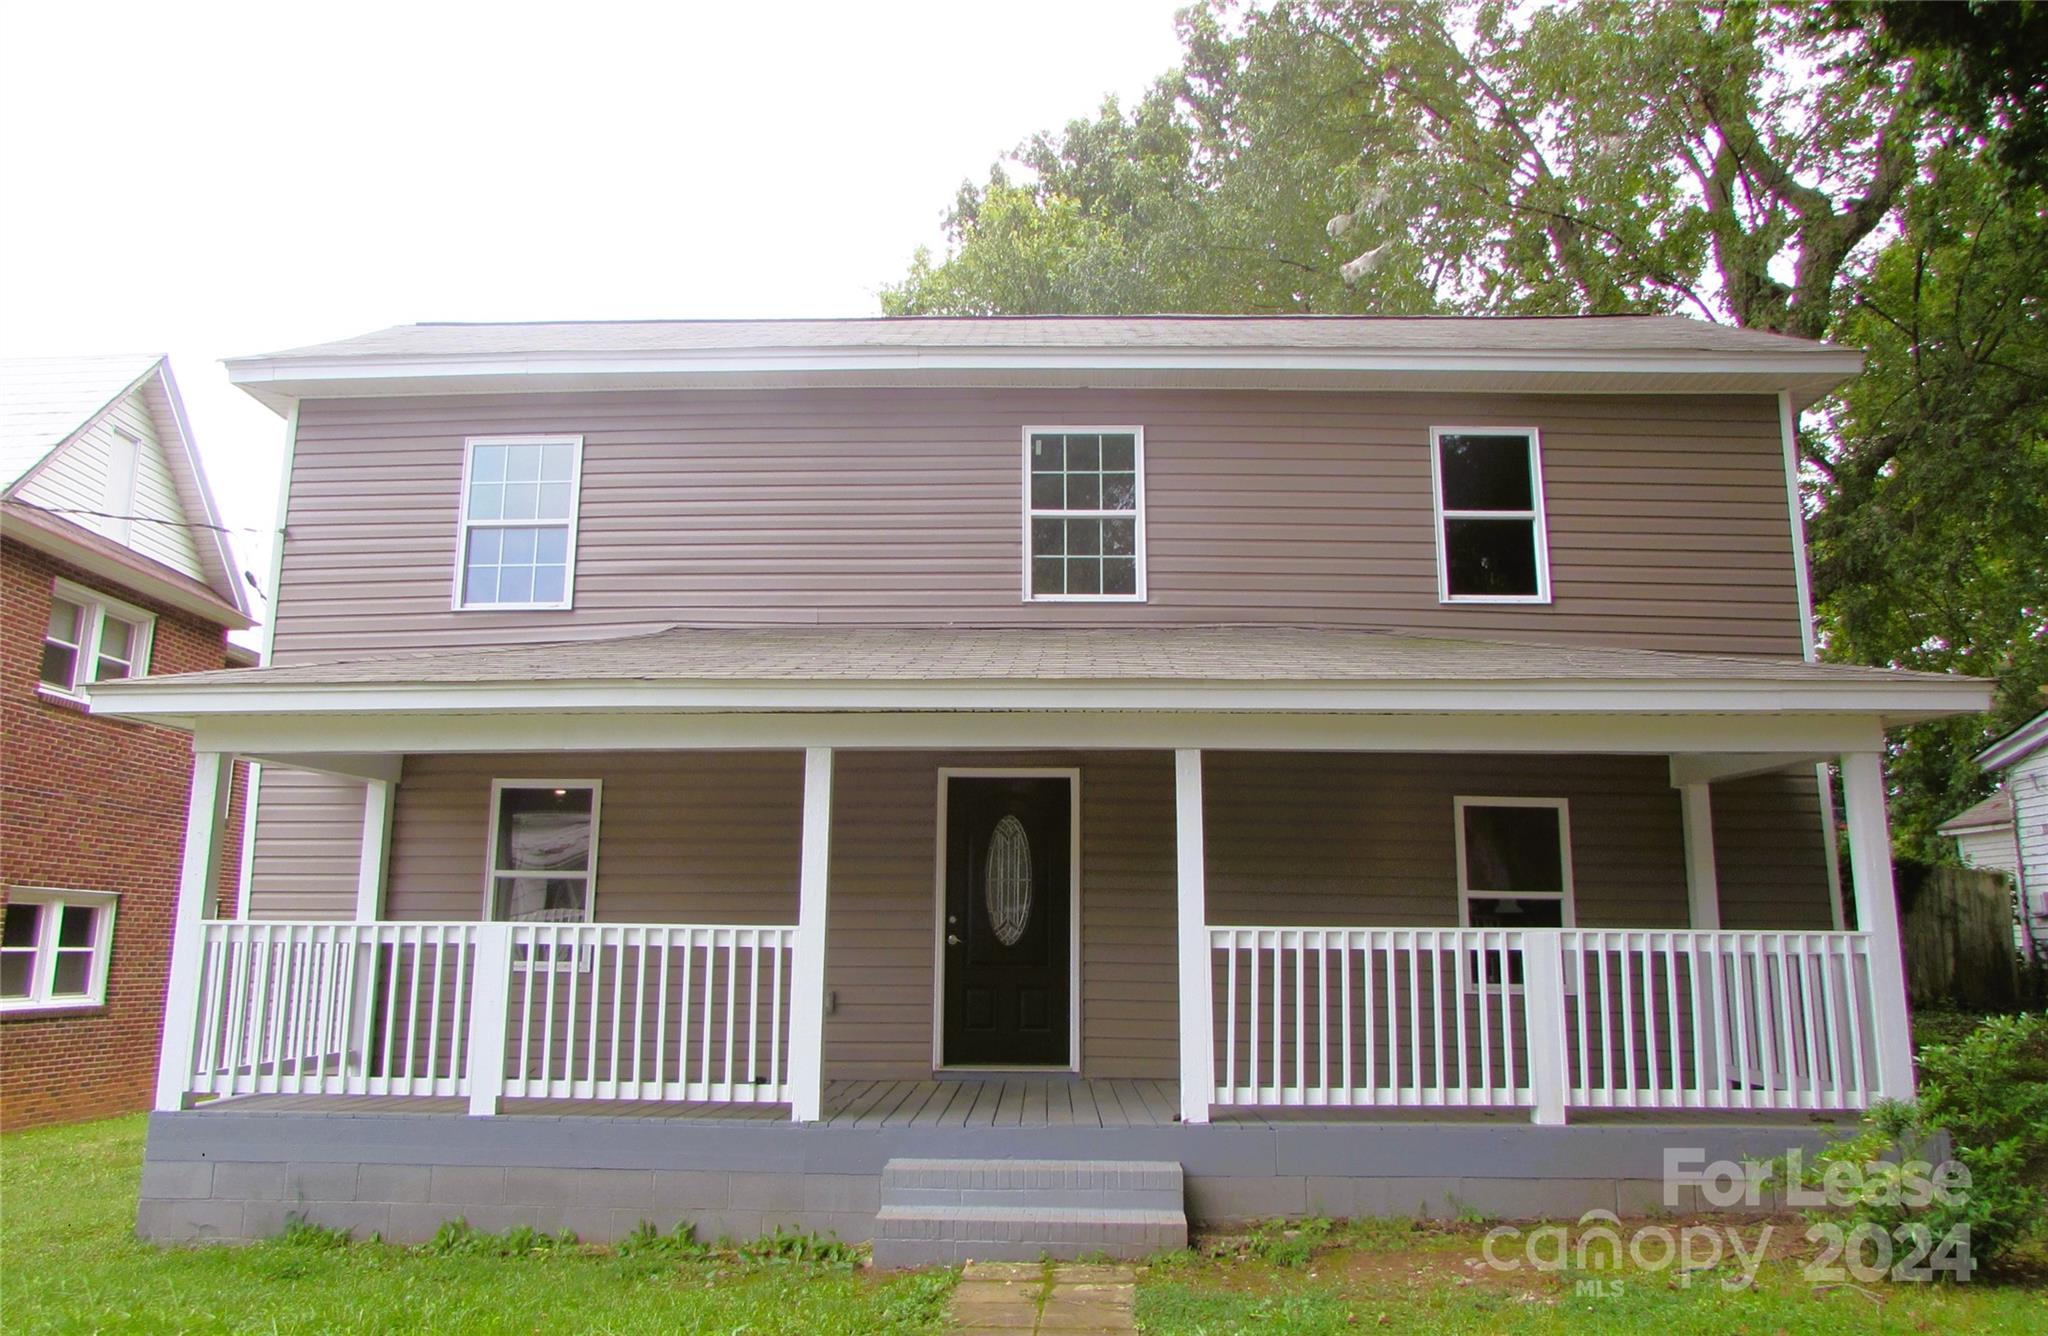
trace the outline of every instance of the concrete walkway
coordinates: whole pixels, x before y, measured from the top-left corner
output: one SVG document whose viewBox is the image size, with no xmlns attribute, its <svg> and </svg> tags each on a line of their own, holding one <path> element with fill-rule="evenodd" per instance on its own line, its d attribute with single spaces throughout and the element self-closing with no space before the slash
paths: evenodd
<svg viewBox="0 0 2048 1336">
<path fill-rule="evenodd" d="M 1134 1331 L 1135 1269 L 1117 1265 L 1016 1263 L 969 1263 L 952 1298 L 953 1331 L 991 1336 L 996 1333 L 1043 1333 L 1047 1336 L 1103 1336 Z"/>
</svg>

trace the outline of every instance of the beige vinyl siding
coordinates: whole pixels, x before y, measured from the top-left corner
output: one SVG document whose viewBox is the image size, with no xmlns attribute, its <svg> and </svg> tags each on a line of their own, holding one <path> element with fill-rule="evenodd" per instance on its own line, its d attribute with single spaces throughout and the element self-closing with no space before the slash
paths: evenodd
<svg viewBox="0 0 2048 1336">
<path fill-rule="evenodd" d="M 104 517 L 110 450 L 116 431 L 134 438 L 139 444 L 134 516 L 125 542 L 137 552 L 196 579 L 209 580 L 193 537 L 154 411 L 140 388 L 110 407 L 85 431 L 59 451 L 19 493 L 22 500 L 57 513 L 71 521 L 110 538 L 118 536 L 114 522 Z"/>
<path fill-rule="evenodd" d="M 1828 897 L 1828 872 L 1818 782 L 1810 771 L 1764 776 L 1712 784 L 1710 788 L 1722 924 L 1725 929 L 1829 930 L 1835 924 Z"/>
<path fill-rule="evenodd" d="M 279 663 L 383 649 L 578 635 L 661 624 L 941 623 L 1067 625 L 1226 622 L 1311 623 L 1793 657 L 1800 644 L 1777 409 L 1769 397 L 1500 396 L 1211 391 L 886 390 L 640 392 L 306 402 L 299 419 L 275 655 Z M 1021 427 L 1107 421 L 1146 429 L 1149 601 L 1143 605 L 1027 604 L 1021 598 Z M 574 610 L 562 612 L 452 613 L 450 605 L 464 436 L 508 432 L 582 433 L 585 443 Z M 1427 429 L 1489 423 L 1542 429 L 1554 606 L 1441 605 L 1437 602 Z"/>
<path fill-rule="evenodd" d="M 481 918 L 485 908 L 491 791 L 493 779 L 602 780 L 595 916 L 598 921 L 785 924 L 795 922 L 802 794 L 801 754 L 793 752 L 710 752 L 691 755 L 646 752 L 408 757 L 397 791 L 387 886 L 387 915 L 401 920 L 460 920 Z"/>
<path fill-rule="evenodd" d="M 1459 921 L 1453 799 L 1458 796 L 1568 799 L 1576 923 L 1588 927 L 1685 927 L 1688 921 L 1680 806 L 1663 757 L 1371 754 L 1207 753 L 1205 763 L 1210 921 L 1219 924 L 1291 926 L 1455 926 Z"/>
<path fill-rule="evenodd" d="M 251 919 L 353 919 L 361 857 L 365 789 L 362 783 L 265 763 L 259 775 L 248 915 Z"/>
</svg>

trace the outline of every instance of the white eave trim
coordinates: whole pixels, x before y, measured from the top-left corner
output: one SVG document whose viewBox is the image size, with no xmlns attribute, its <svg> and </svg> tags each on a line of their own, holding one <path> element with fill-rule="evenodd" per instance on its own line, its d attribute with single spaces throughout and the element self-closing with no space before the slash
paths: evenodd
<svg viewBox="0 0 2048 1336">
<path fill-rule="evenodd" d="M 230 381 L 276 407 L 295 398 L 551 389 L 578 382 L 602 389 L 673 387 L 692 384 L 929 383 L 984 377 L 988 383 L 1071 385 L 1138 377 L 1213 378 L 1216 384 L 1319 381 L 1332 385 L 1425 389 L 1501 382 L 1497 389 L 1530 388 L 1537 382 L 1637 380 L 1669 392 L 1699 385 L 1707 392 L 1794 392 L 1795 402 L 1808 402 L 1862 370 L 1862 353 L 1832 347 L 1799 352 L 1388 351 L 1110 347 L 1059 348 L 871 347 L 620 352 L 516 352 L 487 354 L 248 357 L 227 361 Z"/>
<path fill-rule="evenodd" d="M 1988 771 L 2001 770 L 2023 759 L 2036 750 L 2048 745 L 2048 712 L 2044 712 L 1991 744 L 1973 758 L 1980 768 Z"/>
<path fill-rule="evenodd" d="M 1680 713 L 1877 715 L 1893 721 L 1926 719 L 1987 709 L 1992 686 L 1976 679 L 1866 683 L 1511 681 L 1461 682 L 1394 681 L 1361 683 L 1096 681 L 796 681 L 576 682 L 265 685 L 256 682 L 180 686 L 174 678 L 97 684 L 92 689 L 95 712 L 133 718 L 332 713 L 379 714 L 633 712 L 1040 711 L 1541 714 L 1569 713 L 1654 715 Z"/>
</svg>

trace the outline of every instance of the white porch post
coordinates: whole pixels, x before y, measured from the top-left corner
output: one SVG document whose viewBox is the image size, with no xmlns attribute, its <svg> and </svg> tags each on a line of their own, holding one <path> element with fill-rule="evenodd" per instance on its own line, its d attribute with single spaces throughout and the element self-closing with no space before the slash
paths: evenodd
<svg viewBox="0 0 2048 1336">
<path fill-rule="evenodd" d="M 1206 868 L 1202 752 L 1195 749 L 1182 749 L 1175 752 L 1176 792 L 1180 1105 L 1183 1124 L 1207 1124 L 1215 1082 L 1210 940 L 1206 914 Z"/>
<path fill-rule="evenodd" d="M 1852 878 L 1859 930 L 1869 934 L 1873 1018 L 1871 1028 L 1876 1049 L 1878 1092 L 1888 1099 L 1912 1099 L 1915 1088 L 1911 1051 L 1910 1023 L 1893 878 L 1881 754 L 1874 752 L 1845 753 L 1841 759 Z"/>
<path fill-rule="evenodd" d="M 467 1035 L 469 1112 L 473 1116 L 492 1116 L 498 1112 L 503 1089 L 512 969 L 512 923 L 488 922 L 477 925 Z M 377 949 L 372 945 L 370 952 L 373 959 Z M 366 1036 L 363 1051 L 369 1050 Z"/>
<path fill-rule="evenodd" d="M 1558 931 L 1538 929 L 1523 933 L 1524 1011 L 1528 1072 L 1532 1098 L 1531 1122 L 1540 1125 L 1557 1126 L 1567 1123 L 1566 1084 L 1568 1065 L 1562 936 Z"/>
<path fill-rule="evenodd" d="M 204 924 L 220 875 L 222 828 L 232 788 L 232 758 L 228 753 L 195 750 L 179 888 L 172 924 L 172 951 L 166 991 L 155 1108 L 172 1112 L 183 1107 L 192 1069 L 204 958 Z"/>
<path fill-rule="evenodd" d="M 789 1038 L 789 1071 L 793 1120 L 800 1122 L 818 1122 L 821 1112 L 826 936 L 834 754 L 831 748 L 811 748 L 805 752 L 803 817 L 802 821 L 798 920 L 793 952 Z"/>
<path fill-rule="evenodd" d="M 361 852 L 358 872 L 355 917 L 358 922 L 375 922 L 383 917 L 386 893 L 389 843 L 396 785 L 389 780 L 371 779 L 366 781 Z"/>
<path fill-rule="evenodd" d="M 1718 930 L 1720 926 L 1717 874 L 1709 783 L 1699 782 L 1680 786 L 1690 926 L 1695 930 Z"/>
</svg>

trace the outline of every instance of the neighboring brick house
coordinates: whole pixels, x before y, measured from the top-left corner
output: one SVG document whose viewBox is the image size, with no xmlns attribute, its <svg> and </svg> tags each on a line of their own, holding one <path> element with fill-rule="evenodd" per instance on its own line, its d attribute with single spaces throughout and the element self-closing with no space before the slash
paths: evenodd
<svg viewBox="0 0 2048 1336">
<path fill-rule="evenodd" d="M 144 356 L 0 361 L 0 718 L 0 1093 L 0 1125 L 10 1128 L 146 1108 L 152 1090 L 192 763 L 190 740 L 171 730 L 90 715 L 85 699 L 92 684 L 118 676 L 183 673 L 249 664 L 254 657 L 227 643 L 226 632 L 251 626 L 239 576 L 210 498 L 166 360 Z M 219 877 L 218 913 L 234 915 L 242 790 L 235 784 L 227 818 L 234 827 Z"/>
</svg>

